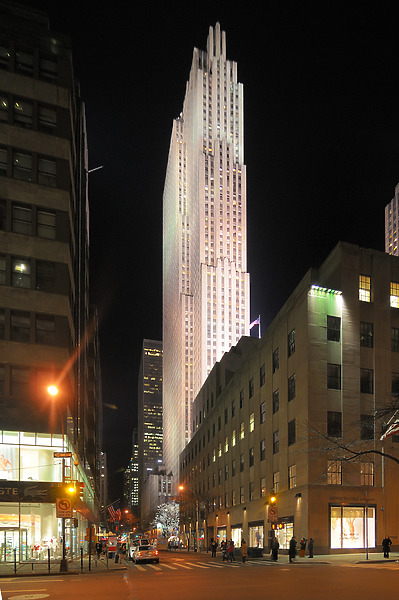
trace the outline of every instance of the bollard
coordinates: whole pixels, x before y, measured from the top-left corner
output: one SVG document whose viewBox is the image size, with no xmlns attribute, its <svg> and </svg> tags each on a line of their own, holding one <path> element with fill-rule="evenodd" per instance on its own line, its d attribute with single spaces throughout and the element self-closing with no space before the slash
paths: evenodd
<svg viewBox="0 0 399 600">
<path fill-rule="evenodd" d="M 50 548 L 47 549 L 48 559 L 48 572 L 50 573 L 51 566 L 50 557 Z"/>
<path fill-rule="evenodd" d="M 81 564 L 81 573 L 83 573 L 83 547 L 81 547 L 80 550 L 81 562 L 80 560 Z"/>
<path fill-rule="evenodd" d="M 15 547 L 13 551 L 14 553 L 14 574 L 16 574 L 17 570 L 16 556 L 17 552 L 16 548 Z"/>
</svg>

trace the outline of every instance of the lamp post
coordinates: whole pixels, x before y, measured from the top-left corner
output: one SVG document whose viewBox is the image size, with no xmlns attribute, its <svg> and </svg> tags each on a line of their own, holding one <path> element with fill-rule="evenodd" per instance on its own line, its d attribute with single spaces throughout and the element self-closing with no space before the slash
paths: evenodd
<svg viewBox="0 0 399 600">
<path fill-rule="evenodd" d="M 65 517 L 61 517 L 62 521 L 62 558 L 60 564 L 60 572 L 68 572 L 68 563 L 66 557 L 65 529 Z M 57 403 L 60 414 L 61 425 L 62 433 L 62 448 L 64 451 L 65 445 L 64 426 L 63 415 L 60 404 Z M 59 391 L 57 385 L 52 384 L 47 387 L 48 394 L 54 398 L 58 395 Z M 62 461 L 62 489 L 64 494 L 65 486 L 65 459 L 63 456 Z"/>
</svg>

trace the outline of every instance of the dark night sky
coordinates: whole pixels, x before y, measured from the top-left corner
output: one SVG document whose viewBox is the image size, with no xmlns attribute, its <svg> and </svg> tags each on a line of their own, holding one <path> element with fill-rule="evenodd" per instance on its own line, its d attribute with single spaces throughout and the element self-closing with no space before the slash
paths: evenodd
<svg viewBox="0 0 399 600">
<path fill-rule="evenodd" d="M 132 426 L 136 423 L 137 375 L 143 338 L 161 339 L 162 195 L 172 120 L 180 114 L 194 46 L 205 49 L 209 26 L 219 21 L 227 36 L 227 56 L 238 63 L 239 81 L 245 85 L 245 159 L 248 182 L 248 268 L 251 275 L 251 318 L 261 314 L 263 331 L 309 267 L 319 265 L 340 239 L 384 251 L 384 208 L 393 196 L 399 177 L 399 61 L 398 12 L 388 2 L 368 11 L 366 3 L 321 2 L 288 4 L 284 2 L 245 3 L 245 10 L 230 7 L 224 12 L 222 3 L 165 3 L 156 8 L 153 3 L 119 2 L 103 6 L 89 0 L 64 2 L 36 0 L 30 4 L 49 12 L 52 29 L 71 35 L 75 69 L 86 105 L 89 143 L 89 168 L 105 165 L 102 170 L 90 174 L 91 299 L 99 308 L 104 403 L 117 406 L 118 410 L 104 409 L 104 436 L 113 486 L 119 482 L 117 472 L 127 466 L 130 455 Z M 119 496 L 119 489 L 110 489 L 111 498 Z"/>
</svg>

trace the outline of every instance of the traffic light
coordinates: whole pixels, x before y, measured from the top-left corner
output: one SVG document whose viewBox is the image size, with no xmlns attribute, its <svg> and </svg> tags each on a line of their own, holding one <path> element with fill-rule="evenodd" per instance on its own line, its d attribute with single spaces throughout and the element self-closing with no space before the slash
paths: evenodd
<svg viewBox="0 0 399 600">
<path fill-rule="evenodd" d="M 284 527 L 283 523 L 272 523 L 271 527 L 273 531 L 274 530 L 280 530 L 284 528 Z"/>
<path fill-rule="evenodd" d="M 85 483 L 83 482 L 76 481 L 76 487 L 77 497 L 82 498 L 84 497 L 84 493 Z"/>
<path fill-rule="evenodd" d="M 63 492 L 66 498 L 67 497 L 71 497 L 71 498 L 75 497 L 76 491 L 75 486 L 75 482 L 73 481 L 67 481 L 69 482 L 65 482 L 63 486 Z"/>
<path fill-rule="evenodd" d="M 271 493 L 269 499 L 269 505 L 271 506 L 275 506 L 277 501 L 277 498 L 275 494 L 273 493 Z"/>
</svg>

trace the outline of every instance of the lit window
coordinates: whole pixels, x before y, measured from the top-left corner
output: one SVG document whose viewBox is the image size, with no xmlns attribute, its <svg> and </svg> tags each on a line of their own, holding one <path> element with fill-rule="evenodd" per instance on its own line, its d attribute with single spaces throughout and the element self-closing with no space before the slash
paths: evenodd
<svg viewBox="0 0 399 600">
<path fill-rule="evenodd" d="M 289 466 L 288 471 L 288 475 L 289 489 L 292 489 L 296 487 L 296 464 Z"/>
<path fill-rule="evenodd" d="M 254 413 L 252 413 L 250 414 L 249 423 L 249 431 L 252 432 L 254 431 L 255 425 L 255 420 Z"/>
<path fill-rule="evenodd" d="M 332 485 L 342 485 L 342 462 L 335 460 L 331 460 L 327 462 L 327 484 Z"/>
<path fill-rule="evenodd" d="M 361 485 L 372 486 L 374 486 L 374 463 L 370 462 L 366 463 L 362 463 L 361 466 Z"/>
<path fill-rule="evenodd" d="M 228 436 L 227 438 L 226 436 L 225 440 L 225 444 L 224 449 L 225 453 L 228 452 L 229 448 Z"/>
<path fill-rule="evenodd" d="M 399 308 L 399 283 L 393 282 L 391 282 L 390 287 L 390 306 L 395 308 Z"/>
<path fill-rule="evenodd" d="M 232 435 L 232 446 L 233 448 L 236 444 L 236 432 L 237 431 L 233 430 Z"/>
<path fill-rule="evenodd" d="M 359 277 L 359 300 L 362 301 L 367 302 L 371 302 L 371 280 L 369 276 L 361 275 Z"/>
<path fill-rule="evenodd" d="M 243 438 L 244 440 L 245 434 L 244 422 L 242 422 L 240 426 L 240 437 L 241 441 Z"/>
</svg>

